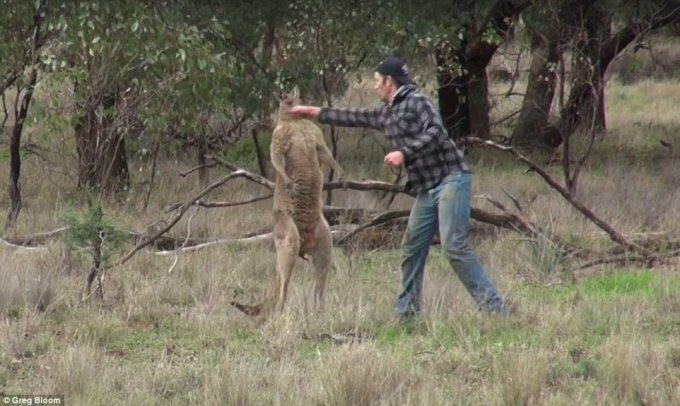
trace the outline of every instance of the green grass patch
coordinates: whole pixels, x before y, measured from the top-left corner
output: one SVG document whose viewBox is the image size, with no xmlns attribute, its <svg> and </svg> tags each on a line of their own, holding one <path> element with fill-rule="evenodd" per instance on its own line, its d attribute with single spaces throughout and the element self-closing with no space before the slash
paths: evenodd
<svg viewBox="0 0 680 406">
<path fill-rule="evenodd" d="M 525 285 L 519 288 L 520 294 L 525 298 L 531 301 L 548 302 L 552 303 L 557 302 L 565 302 L 571 300 L 576 296 L 577 292 L 574 286 L 570 285 L 557 285 L 547 286 Z"/>
<path fill-rule="evenodd" d="M 107 342 L 105 346 L 108 352 L 121 356 L 132 358 L 136 358 L 142 356 L 146 353 L 161 349 L 165 346 L 164 337 L 158 333 L 153 331 L 132 331 L 114 336 Z"/>
<path fill-rule="evenodd" d="M 559 302 L 565 302 L 573 300 L 578 295 L 586 298 L 601 299 L 611 299 L 617 297 L 633 297 L 652 298 L 660 294 L 671 294 L 675 292 L 680 292 L 680 277 L 670 276 L 657 276 L 650 272 L 623 271 L 614 274 L 590 277 L 582 280 L 573 285 L 559 285 L 545 286 L 527 285 L 519 289 L 522 296 L 532 301 Z"/>
<path fill-rule="evenodd" d="M 655 292 L 652 273 L 647 272 L 643 273 L 619 273 L 610 275 L 594 277 L 584 280 L 578 284 L 579 288 L 585 296 L 602 299 L 626 295 L 633 295 L 648 298 L 653 297 Z"/>
<path fill-rule="evenodd" d="M 549 381 L 558 382 L 562 381 L 566 378 L 576 379 L 584 381 L 588 381 L 598 376 L 601 372 L 603 367 L 601 362 L 599 359 L 592 357 L 583 357 L 579 359 L 573 359 L 569 361 L 557 361 L 552 366 L 549 375 Z"/>
<path fill-rule="evenodd" d="M 407 333 L 405 328 L 401 326 L 388 326 L 378 329 L 376 332 L 376 340 L 379 345 L 382 346 L 388 347 L 396 345 L 404 338 Z"/>
<path fill-rule="evenodd" d="M 299 352 L 298 353 L 300 359 L 304 361 L 311 361 L 317 359 L 324 354 L 326 354 L 332 350 L 333 346 L 330 340 L 317 340 L 311 339 L 307 340 L 301 341 L 298 347 Z"/>
</svg>

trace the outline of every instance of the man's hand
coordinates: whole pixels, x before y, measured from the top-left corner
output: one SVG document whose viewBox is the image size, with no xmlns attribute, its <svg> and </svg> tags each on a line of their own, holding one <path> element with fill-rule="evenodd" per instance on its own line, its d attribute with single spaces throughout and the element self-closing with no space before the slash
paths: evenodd
<svg viewBox="0 0 680 406">
<path fill-rule="evenodd" d="M 388 153 L 384 158 L 384 163 L 389 166 L 393 167 L 397 167 L 402 165 L 404 162 L 404 156 L 402 152 L 400 151 L 395 151 Z"/>
<path fill-rule="evenodd" d="M 302 105 L 298 105 L 293 107 L 289 110 L 290 115 L 296 118 L 317 118 L 320 112 L 320 107 Z"/>
</svg>

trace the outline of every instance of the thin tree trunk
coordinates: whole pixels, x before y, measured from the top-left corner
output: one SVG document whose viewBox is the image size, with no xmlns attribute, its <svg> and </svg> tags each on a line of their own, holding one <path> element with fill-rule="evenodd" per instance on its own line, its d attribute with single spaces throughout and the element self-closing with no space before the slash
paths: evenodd
<svg viewBox="0 0 680 406">
<path fill-rule="evenodd" d="M 206 166 L 206 159 L 205 157 L 208 153 L 208 147 L 205 133 L 201 133 L 196 136 L 196 146 L 197 162 L 199 179 L 199 183 L 201 187 L 207 186 L 209 182 L 209 176 L 208 169 Z"/>
<path fill-rule="evenodd" d="M 156 143 L 153 148 L 152 157 L 151 173 L 149 182 L 149 186 L 144 200 L 143 209 L 144 214 L 148 207 L 150 200 L 151 195 L 154 185 L 156 172 L 158 152 L 160 148 L 160 143 Z"/>
<path fill-rule="evenodd" d="M 43 42 L 41 38 L 41 24 L 43 19 L 44 1 L 39 1 L 34 14 L 34 26 L 31 47 L 31 64 L 29 78 L 22 96 L 21 89 L 18 85 L 17 89 L 16 101 L 21 103 L 18 110 L 15 102 L 15 120 L 11 135 L 9 148 L 10 152 L 10 170 L 8 191 L 10 196 L 11 203 L 7 219 L 6 228 L 11 227 L 15 225 L 22 207 L 22 202 L 20 186 L 21 163 L 20 148 L 20 144 L 25 120 L 27 116 L 34 89 L 37 82 L 38 70 L 39 50 Z"/>
<path fill-rule="evenodd" d="M 259 171 L 261 176 L 267 177 L 265 160 L 263 150 L 261 145 L 259 141 L 258 132 L 254 127 L 251 131 L 258 163 Z"/>
</svg>

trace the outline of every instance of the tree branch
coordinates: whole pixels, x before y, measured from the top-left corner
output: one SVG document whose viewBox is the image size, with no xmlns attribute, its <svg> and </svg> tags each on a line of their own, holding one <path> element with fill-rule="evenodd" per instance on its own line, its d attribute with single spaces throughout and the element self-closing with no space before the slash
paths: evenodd
<svg viewBox="0 0 680 406">
<path fill-rule="evenodd" d="M 208 186 L 195 195 L 188 199 L 177 209 L 178 213 L 162 228 L 136 245 L 131 251 L 108 267 L 105 269 L 110 269 L 122 265 L 135 255 L 140 250 L 147 246 L 171 229 L 196 202 L 213 190 L 225 184 L 231 180 L 240 177 L 246 177 L 245 172 L 243 171 L 236 171 L 225 176 L 221 179 Z"/>
<path fill-rule="evenodd" d="M 562 186 L 546 172 L 536 164 L 511 147 L 500 145 L 493 142 L 473 137 L 467 137 L 464 141 L 470 144 L 485 147 L 489 147 L 498 150 L 508 152 L 513 155 L 516 159 L 528 165 L 530 169 L 538 174 L 548 183 L 550 187 L 557 191 L 574 207 L 609 235 L 612 240 L 627 247 L 627 248 L 640 254 L 649 259 L 656 259 L 658 254 L 631 241 L 625 236 L 616 230 L 610 225 L 596 215 L 588 208 L 574 198 L 569 191 Z"/>
</svg>

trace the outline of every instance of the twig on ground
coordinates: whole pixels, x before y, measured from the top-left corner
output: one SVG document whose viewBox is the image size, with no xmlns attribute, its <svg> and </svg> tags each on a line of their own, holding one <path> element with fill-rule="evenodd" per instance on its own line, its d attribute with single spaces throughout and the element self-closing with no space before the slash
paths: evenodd
<svg viewBox="0 0 680 406">
<path fill-rule="evenodd" d="M 185 238 L 179 249 L 180 250 L 184 248 L 189 240 L 191 232 L 191 224 L 193 219 L 197 213 L 198 211 L 198 207 L 194 205 L 194 210 L 192 214 L 190 215 L 188 220 L 187 223 L 187 233 Z M 171 273 L 174 268 L 178 262 L 179 257 L 180 256 L 176 255 L 172 265 L 171 266 L 168 270 L 168 273 Z"/>
</svg>

